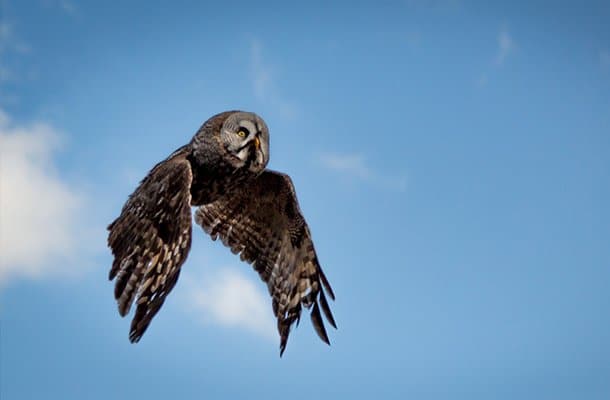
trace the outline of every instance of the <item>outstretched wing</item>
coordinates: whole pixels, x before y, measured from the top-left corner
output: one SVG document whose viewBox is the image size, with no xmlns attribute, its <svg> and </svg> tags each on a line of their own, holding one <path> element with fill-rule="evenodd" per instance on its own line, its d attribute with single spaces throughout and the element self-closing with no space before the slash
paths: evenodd
<svg viewBox="0 0 610 400">
<path fill-rule="evenodd" d="M 299 321 L 302 307 L 311 308 L 311 317 L 313 325 L 320 338 L 325 342 L 329 341 L 320 313 L 321 308 L 330 324 L 336 328 L 335 322 L 327 302 L 324 289 L 334 301 L 334 294 L 319 264 L 308 227 L 300 211 L 293 184 L 287 175 L 266 169 L 254 182 L 244 185 L 243 189 L 209 204 L 202 206 L 196 211 L 195 220 L 215 241 L 218 237 L 236 254 L 240 254 L 241 259 L 251 263 L 260 276 L 267 284 L 272 300 L 273 309 L 278 321 L 281 355 L 284 351 L 292 324 Z"/>
<path fill-rule="evenodd" d="M 116 279 L 115 296 L 121 316 L 125 316 L 136 298 L 137 307 L 131 326 L 129 338 L 133 342 L 139 341 L 144 332 L 174 286 L 191 245 L 191 230 L 190 187 L 192 179 L 191 167 L 184 154 L 179 150 L 171 156 L 154 167 L 144 179 L 125 204 L 119 217 L 107 227 L 109 231 L 108 244 L 114 256 L 114 261 L 109 274 L 109 280 Z"/>
</svg>

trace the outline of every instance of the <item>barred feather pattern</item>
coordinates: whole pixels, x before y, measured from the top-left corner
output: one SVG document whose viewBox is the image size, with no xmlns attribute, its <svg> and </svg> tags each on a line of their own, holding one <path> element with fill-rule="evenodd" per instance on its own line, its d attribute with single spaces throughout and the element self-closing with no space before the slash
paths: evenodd
<svg viewBox="0 0 610 400">
<path fill-rule="evenodd" d="M 284 353 L 291 328 L 294 323 L 298 324 L 303 307 L 310 309 L 312 323 L 319 337 L 326 343 L 330 344 L 320 311 L 321 309 L 329 323 L 336 329 L 336 324 L 326 298 L 327 293 L 334 301 L 334 293 L 319 264 L 309 229 L 301 213 L 291 179 L 286 175 L 274 171 L 267 170 L 241 188 L 233 190 L 214 202 L 199 207 L 195 214 L 195 220 L 213 240 L 220 238 L 223 244 L 228 247 L 244 261 L 251 263 L 267 286 L 272 299 L 272 308 L 277 319 L 280 338 L 280 355 Z"/>
<path fill-rule="evenodd" d="M 119 217 L 108 226 L 109 233 L 108 242 L 114 256 L 114 261 L 109 274 L 109 280 L 115 280 L 115 296 L 121 316 L 127 315 L 135 300 L 136 309 L 131 325 L 129 339 L 133 342 L 139 341 L 177 281 L 180 273 L 180 268 L 186 259 L 191 245 L 191 203 L 190 187 L 192 179 L 191 167 L 186 158 L 187 150 L 185 146 L 154 167 L 126 202 Z"/>
</svg>

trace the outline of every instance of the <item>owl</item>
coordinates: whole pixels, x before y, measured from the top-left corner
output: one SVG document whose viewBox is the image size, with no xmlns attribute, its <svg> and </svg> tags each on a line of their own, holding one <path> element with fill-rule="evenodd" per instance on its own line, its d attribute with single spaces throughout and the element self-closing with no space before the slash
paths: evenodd
<svg viewBox="0 0 610 400">
<path fill-rule="evenodd" d="M 176 284 L 191 245 L 192 225 L 191 207 L 196 207 L 194 220 L 214 240 L 218 239 L 243 261 L 250 263 L 268 287 L 280 339 L 280 357 L 285 350 L 291 327 L 299 321 L 303 307 L 309 309 L 313 327 L 321 339 L 330 344 L 320 311 L 332 326 L 337 327 L 325 295 L 334 300 L 333 291 L 319 264 L 309 228 L 301 212 L 290 176 L 266 168 L 269 158 L 269 133 L 266 123 L 256 114 L 242 111 L 228 111 L 213 116 L 202 125 L 189 143 L 177 149 L 169 157 L 155 165 L 127 200 L 119 216 L 108 227 L 108 244 L 114 257 L 108 278 L 115 281 L 114 293 L 121 316 L 126 316 L 134 303 L 136 308 L 129 335 L 130 342 L 138 342 Z"/>
</svg>

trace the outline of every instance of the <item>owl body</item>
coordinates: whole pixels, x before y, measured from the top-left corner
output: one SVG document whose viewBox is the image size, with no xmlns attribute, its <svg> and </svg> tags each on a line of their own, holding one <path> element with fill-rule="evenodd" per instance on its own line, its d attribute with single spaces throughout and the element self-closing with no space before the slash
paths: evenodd
<svg viewBox="0 0 610 400">
<path fill-rule="evenodd" d="M 266 125 L 262 119 L 255 114 L 238 111 L 228 111 L 216 115 L 205 122 L 194 136 L 186 149 L 188 162 L 190 162 L 193 174 L 193 180 L 191 185 L 192 205 L 199 206 L 210 203 L 244 185 L 263 171 L 268 162 L 268 134 Z M 257 165 L 252 165 L 257 152 L 249 152 L 241 158 L 233 151 L 251 143 L 255 135 L 260 139 L 260 155 Z M 241 130 L 245 134 L 244 138 L 235 135 Z"/>
<path fill-rule="evenodd" d="M 300 210 L 292 182 L 287 175 L 265 169 L 269 159 L 269 134 L 265 122 L 256 114 L 240 111 L 228 111 L 214 116 L 205 122 L 190 141 L 154 167 L 129 197 L 118 218 L 109 225 L 108 244 L 115 258 L 108 277 L 115 282 L 115 295 L 121 316 L 127 315 L 132 304 L 136 303 L 136 311 L 131 325 L 130 341 L 138 342 L 175 285 L 190 249 L 192 232 L 191 206 L 196 206 L 195 220 L 214 241 L 218 238 L 244 261 L 250 263 L 266 284 L 272 299 L 272 309 L 277 319 L 281 353 L 285 349 L 291 326 L 300 319 L 302 307 L 310 309 L 313 326 L 322 340 L 329 344 L 320 309 L 332 327 L 336 326 L 324 292 L 334 299 L 334 294 L 319 264 L 308 227 Z"/>
</svg>

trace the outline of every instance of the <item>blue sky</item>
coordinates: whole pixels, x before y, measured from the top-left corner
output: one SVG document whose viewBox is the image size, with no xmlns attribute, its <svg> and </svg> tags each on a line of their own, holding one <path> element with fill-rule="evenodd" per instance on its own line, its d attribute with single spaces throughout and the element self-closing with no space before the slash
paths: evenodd
<svg viewBox="0 0 610 400">
<path fill-rule="evenodd" d="M 3 399 L 246 398 L 320 397 L 442 399 L 610 399 L 610 96 L 610 4 L 606 2 L 513 2 L 505 4 L 443 0 L 388 2 L 231 3 L 231 7 L 199 2 L 143 2 L 108 6 L 101 2 L 66 0 L 14 1 L 0 1 L 0 393 Z M 338 298 L 332 307 L 340 330 L 330 332 L 331 348 L 319 341 L 307 317 L 293 333 L 282 360 L 265 286 L 251 269 L 195 226 L 192 251 L 176 287 L 139 345 L 128 342 L 129 320 L 119 318 L 107 274 L 111 261 L 104 230 L 147 170 L 188 140 L 205 119 L 228 108 L 255 111 L 267 121 L 271 137 L 271 167 L 292 176 L 320 258 Z"/>
</svg>

